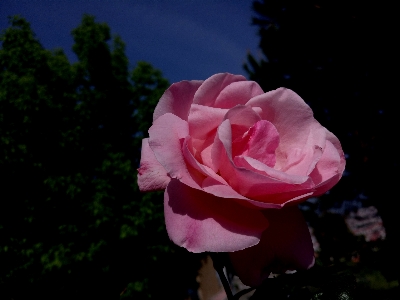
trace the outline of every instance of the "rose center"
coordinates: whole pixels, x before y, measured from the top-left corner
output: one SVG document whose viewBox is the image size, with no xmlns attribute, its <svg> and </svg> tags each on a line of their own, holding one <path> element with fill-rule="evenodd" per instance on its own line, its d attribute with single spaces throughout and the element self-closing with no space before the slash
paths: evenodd
<svg viewBox="0 0 400 300">
<path fill-rule="evenodd" d="M 240 137 L 235 139 L 232 144 L 232 156 L 247 156 L 255 159 L 261 162 L 270 167 L 274 167 L 276 160 L 275 151 L 279 144 L 279 134 L 277 130 L 273 124 L 265 120 L 261 120 L 256 122 L 251 128 Z"/>
</svg>

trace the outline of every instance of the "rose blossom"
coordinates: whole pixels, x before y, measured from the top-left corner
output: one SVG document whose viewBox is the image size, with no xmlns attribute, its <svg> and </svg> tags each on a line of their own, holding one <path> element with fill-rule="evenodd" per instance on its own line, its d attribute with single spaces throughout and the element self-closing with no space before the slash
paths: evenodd
<svg viewBox="0 0 400 300">
<path fill-rule="evenodd" d="M 315 120 L 311 109 L 298 95 L 289 89 L 281 88 L 265 93 L 256 82 L 248 81 L 243 76 L 224 73 L 214 75 L 204 81 L 183 81 L 174 84 L 164 93 L 154 111 L 153 124 L 149 130 L 149 138 L 143 139 L 138 181 L 140 191 L 164 190 L 164 207 L 166 227 L 171 241 L 193 252 L 229 252 L 234 269 L 245 284 L 256 286 L 273 271 L 291 269 L 305 269 L 313 265 L 314 260 L 311 238 L 304 220 L 296 204 L 309 198 L 321 195 L 334 186 L 340 179 L 346 164 L 339 140 Z"/>
</svg>

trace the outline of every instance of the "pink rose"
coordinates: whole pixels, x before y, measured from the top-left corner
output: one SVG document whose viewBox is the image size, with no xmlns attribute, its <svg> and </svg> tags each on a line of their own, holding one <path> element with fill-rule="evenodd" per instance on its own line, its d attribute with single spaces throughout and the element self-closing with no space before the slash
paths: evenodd
<svg viewBox="0 0 400 300">
<path fill-rule="evenodd" d="M 166 227 L 171 241 L 193 252 L 229 252 L 235 269 L 244 283 L 250 285 L 258 285 L 271 271 L 288 269 L 309 268 L 314 262 L 312 243 L 306 224 L 295 204 L 310 198 L 321 195 L 333 187 L 341 177 L 346 164 L 339 140 L 314 119 L 312 110 L 298 95 L 289 89 L 281 88 L 265 93 L 256 82 L 248 81 L 243 76 L 224 73 L 215 75 L 204 81 L 183 81 L 172 85 L 163 95 L 154 111 L 153 124 L 149 130 L 149 138 L 143 139 L 138 181 L 140 191 L 164 190 L 164 206 Z"/>
</svg>

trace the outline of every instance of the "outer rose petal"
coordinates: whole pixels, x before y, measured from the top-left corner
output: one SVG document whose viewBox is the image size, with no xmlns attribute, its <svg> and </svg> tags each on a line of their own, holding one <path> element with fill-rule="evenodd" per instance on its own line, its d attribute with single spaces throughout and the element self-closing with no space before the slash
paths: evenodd
<svg viewBox="0 0 400 300">
<path fill-rule="evenodd" d="M 314 254 L 311 237 L 306 223 L 301 213 L 297 207 L 292 207 L 279 210 L 266 210 L 265 213 L 269 221 L 270 225 L 264 232 L 261 238 L 260 243 L 255 246 L 236 252 L 229 253 L 232 264 L 235 271 L 243 283 L 250 286 L 258 286 L 267 278 L 271 272 L 281 272 L 292 269 L 307 269 L 313 266 L 314 262 Z"/>
<path fill-rule="evenodd" d="M 157 105 L 153 114 L 153 122 L 163 115 L 167 113 L 171 113 L 179 117 L 184 120 L 187 120 L 188 115 L 191 104 L 192 104 L 194 95 L 203 82 L 204 81 L 193 80 L 195 81 L 183 81 L 173 84 L 165 91 L 163 95 L 160 99 Z"/>
<path fill-rule="evenodd" d="M 256 96 L 265 93 L 261 88 L 256 82 L 252 81 L 241 81 L 232 83 L 225 88 L 218 96 L 215 102 L 214 106 L 216 107 L 229 109 L 237 105 L 242 104 L 244 105 L 248 100 Z"/>
<path fill-rule="evenodd" d="M 320 160 L 319 160 L 310 176 L 316 184 L 316 189 L 315 196 L 321 195 L 333 187 L 340 179 L 344 170 L 345 166 L 345 158 L 339 141 L 336 136 L 327 130 L 327 139 L 325 148 Z"/>
<path fill-rule="evenodd" d="M 263 231 L 268 227 L 268 221 L 260 211 L 247 208 L 240 205 L 229 199 L 219 198 L 201 191 L 191 188 L 175 179 L 172 179 L 168 186 L 164 195 L 164 209 L 166 226 L 170 239 L 176 244 L 185 248 L 190 251 L 195 253 L 208 251 L 215 252 L 227 252 L 236 251 L 256 245 L 259 241 Z"/>
<path fill-rule="evenodd" d="M 144 192 L 148 191 L 161 190 L 165 189 L 169 182 L 170 178 L 167 173 L 163 166 L 158 162 L 153 152 L 149 146 L 148 138 L 142 140 L 142 145 L 140 167 L 138 170 L 138 184 L 140 191 Z"/>
<path fill-rule="evenodd" d="M 192 102 L 196 104 L 215 107 L 215 102 L 222 91 L 233 82 L 246 81 L 245 77 L 241 75 L 235 75 L 227 73 L 220 73 L 212 76 L 204 81 L 202 85 L 197 91 Z"/>
<path fill-rule="evenodd" d="M 199 184 L 196 182 L 188 168 L 183 156 L 182 147 L 183 142 L 189 131 L 187 122 L 176 116 L 170 113 L 166 113 L 158 118 L 149 129 L 149 136 L 150 134 L 149 143 L 150 147 L 153 151 L 156 158 L 164 168 L 169 176 L 172 178 L 177 178 L 186 184 L 195 188 L 200 188 Z"/>
</svg>

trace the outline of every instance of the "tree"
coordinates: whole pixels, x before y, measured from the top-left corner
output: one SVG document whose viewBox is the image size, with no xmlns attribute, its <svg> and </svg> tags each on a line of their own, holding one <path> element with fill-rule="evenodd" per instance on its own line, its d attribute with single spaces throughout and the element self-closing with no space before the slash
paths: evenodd
<svg viewBox="0 0 400 300">
<path fill-rule="evenodd" d="M 157 289 L 184 275 L 181 270 L 189 267 L 187 256 L 171 245 L 164 228 L 162 195 L 158 193 L 141 195 L 136 184 L 136 170 L 139 164 L 141 140 L 152 121 L 152 113 L 158 100 L 169 84 L 160 71 L 142 61 L 129 73 L 124 42 L 117 36 L 112 39 L 108 25 L 96 23 L 94 17 L 85 15 L 81 23 L 72 33 L 75 43 L 73 47 L 79 62 L 71 65 L 62 50 L 48 51 L 38 41 L 26 20 L 20 17 L 10 17 L 10 26 L 1 34 L 0 65 L 0 172 L 2 180 L 2 195 L 0 203 L 0 299 L 24 299 L 37 296 L 43 299 L 70 299 L 78 296 L 90 298 L 114 298 L 120 295 L 138 298 L 155 297 L 164 291 Z M 170 266 L 172 262 L 178 263 L 167 280 L 161 270 Z M 172 296 L 182 292 L 182 285 L 176 284 L 169 289 Z M 181 278 L 185 285 L 189 280 Z"/>
<path fill-rule="evenodd" d="M 388 233 L 379 262 L 385 274 L 390 280 L 398 278 L 399 249 L 397 245 L 398 233 L 397 211 L 393 209 L 393 202 L 397 197 L 393 187 L 397 181 L 397 176 L 388 175 L 398 167 L 399 162 L 388 150 L 388 144 L 397 133 L 396 104 L 394 89 L 397 79 L 393 72 L 398 65 L 398 51 L 393 38 L 398 33 L 392 8 L 383 3 L 369 3 L 358 1 L 253 1 L 253 8 L 256 14 L 252 23 L 259 28 L 260 42 L 263 58 L 256 58 L 250 54 L 245 67 L 251 79 L 259 82 L 265 91 L 284 86 L 295 91 L 311 105 L 316 117 L 322 124 L 339 137 L 347 157 L 346 173 L 341 182 L 327 195 L 323 196 L 322 202 L 330 202 L 353 199 L 361 194 L 369 198 L 365 201 L 378 207 Z"/>
</svg>

